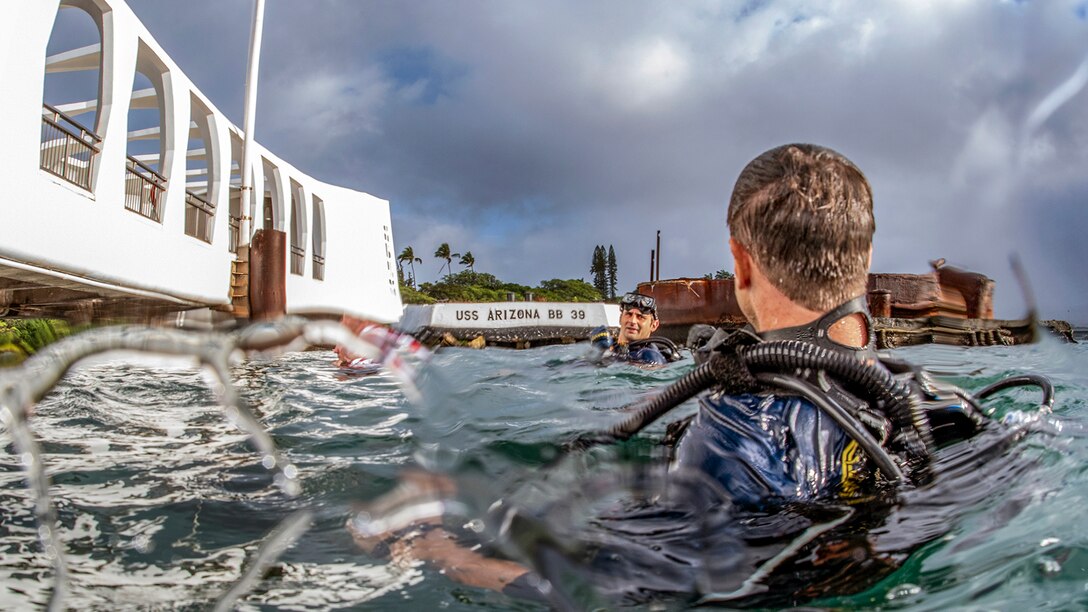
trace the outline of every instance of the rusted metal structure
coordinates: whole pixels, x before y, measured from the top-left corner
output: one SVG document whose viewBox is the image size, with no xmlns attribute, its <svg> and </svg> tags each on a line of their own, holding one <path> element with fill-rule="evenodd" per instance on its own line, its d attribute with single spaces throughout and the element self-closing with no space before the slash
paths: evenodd
<svg viewBox="0 0 1088 612">
<path fill-rule="evenodd" d="M 737 302 L 732 280 L 693 278 L 678 278 L 638 284 L 638 293 L 653 296 L 657 301 L 659 318 L 662 322 L 655 334 L 667 337 L 677 342 L 685 342 L 689 328 L 696 324 L 709 324 L 721 327 L 732 328 L 742 326 L 746 320 Z"/>
<path fill-rule="evenodd" d="M 870 274 L 868 286 L 870 311 L 875 317 L 890 318 L 920 318 L 932 316 L 943 316 L 955 318 L 988 320 L 993 319 L 993 301 L 994 281 L 984 275 L 945 265 L 940 260 L 933 262 L 934 271 L 924 274 L 904 274 L 878 273 Z M 885 291 L 889 299 L 884 299 Z"/>
<path fill-rule="evenodd" d="M 286 252 L 287 236 L 285 232 L 267 229 L 256 230 L 253 236 L 250 254 L 249 299 L 250 311 L 249 315 L 252 320 L 274 320 L 284 316 L 286 309 L 286 289 L 285 285 L 286 271 Z"/>
<path fill-rule="evenodd" d="M 1029 320 L 994 320 L 993 315 L 994 281 L 984 275 L 945 265 L 942 259 L 932 262 L 933 271 L 925 274 L 899 274 L 879 273 L 869 274 L 868 300 L 878 346 L 884 348 L 933 343 L 968 346 L 1009 345 L 1030 342 L 1034 336 L 1035 324 Z M 638 291 L 656 298 L 662 323 L 657 333 L 683 343 L 692 324 L 708 324 L 726 328 L 738 328 L 747 322 L 735 297 L 733 279 L 679 278 L 638 284 Z M 1065 338 L 1070 339 L 1072 334 L 1062 333 L 1062 321 L 1040 322 Z"/>
</svg>

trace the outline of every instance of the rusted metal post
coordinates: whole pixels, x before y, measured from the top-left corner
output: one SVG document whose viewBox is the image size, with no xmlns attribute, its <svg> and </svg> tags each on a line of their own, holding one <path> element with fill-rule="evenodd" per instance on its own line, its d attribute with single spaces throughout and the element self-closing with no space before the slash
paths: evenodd
<svg viewBox="0 0 1088 612">
<path fill-rule="evenodd" d="M 283 231 L 262 229 L 254 233 L 250 251 L 249 301 L 250 307 L 250 319 L 255 320 L 274 320 L 284 316 L 286 309 L 286 289 L 285 291 L 287 236 Z"/>
<path fill-rule="evenodd" d="M 868 306 L 872 317 L 887 318 L 891 317 L 892 307 L 892 295 L 890 290 L 884 289 L 875 289 L 868 292 Z"/>
<path fill-rule="evenodd" d="M 656 238 L 656 267 L 654 276 L 655 280 L 660 280 L 661 244 L 661 231 L 657 229 Z"/>
<path fill-rule="evenodd" d="M 655 259 L 656 251 L 653 249 L 651 249 L 649 282 L 654 282 L 655 278 L 654 276 L 655 272 Z"/>
</svg>

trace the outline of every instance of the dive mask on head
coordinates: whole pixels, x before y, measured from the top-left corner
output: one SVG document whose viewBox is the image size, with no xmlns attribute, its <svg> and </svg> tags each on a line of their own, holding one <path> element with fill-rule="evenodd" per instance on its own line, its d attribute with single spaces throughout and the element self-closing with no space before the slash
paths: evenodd
<svg viewBox="0 0 1088 612">
<path fill-rule="evenodd" d="M 626 293 L 620 302 L 621 310 L 625 311 L 632 308 L 637 308 L 643 313 L 652 313 L 656 318 L 657 312 L 656 305 L 656 301 L 653 297 L 637 293 Z"/>
</svg>

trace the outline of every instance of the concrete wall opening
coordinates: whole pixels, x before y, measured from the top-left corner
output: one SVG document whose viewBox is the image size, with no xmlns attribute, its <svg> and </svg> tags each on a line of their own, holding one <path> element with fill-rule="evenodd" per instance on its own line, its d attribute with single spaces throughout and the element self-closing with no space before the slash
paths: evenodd
<svg viewBox="0 0 1088 612">
<path fill-rule="evenodd" d="M 168 178 L 169 154 L 173 149 L 172 136 L 168 122 L 172 115 L 167 104 L 168 97 L 166 92 L 167 70 L 165 66 L 141 40 L 139 46 L 128 115 L 126 157 L 125 208 L 156 222 L 162 222 Z"/>
<path fill-rule="evenodd" d="M 109 11 L 89 0 L 62 2 L 59 6 L 47 46 L 43 99 L 40 168 L 86 190 L 93 191 L 104 126 L 103 99 L 103 30 Z"/>
<path fill-rule="evenodd" d="M 186 153 L 185 234 L 211 244 L 216 206 L 215 190 L 216 184 L 215 145 L 217 141 L 212 134 L 211 123 L 213 115 L 204 103 L 194 94 L 190 94 L 190 120 Z"/>
<path fill-rule="evenodd" d="M 290 182 L 291 204 L 290 243 L 291 261 L 290 272 L 300 276 L 304 274 L 306 250 L 307 228 L 307 222 L 305 206 L 305 198 L 302 186 L 292 179 Z"/>
<path fill-rule="evenodd" d="M 263 163 L 264 177 L 263 229 L 283 231 L 284 221 L 283 223 L 284 213 L 282 186 L 280 179 L 280 169 L 264 158 Z"/>
<path fill-rule="evenodd" d="M 237 253 L 240 242 L 240 223 L 242 216 L 249 213 L 243 210 L 241 198 L 241 189 L 242 177 L 241 170 L 244 144 L 239 134 L 232 130 L 230 134 L 230 174 L 228 179 L 229 191 L 229 233 L 228 248 L 231 253 Z"/>
<path fill-rule="evenodd" d="M 313 218 L 312 227 L 312 250 L 313 256 L 312 277 L 316 280 L 324 280 L 325 270 L 326 237 L 325 236 L 325 214 L 323 201 L 315 195 L 312 199 Z"/>
</svg>

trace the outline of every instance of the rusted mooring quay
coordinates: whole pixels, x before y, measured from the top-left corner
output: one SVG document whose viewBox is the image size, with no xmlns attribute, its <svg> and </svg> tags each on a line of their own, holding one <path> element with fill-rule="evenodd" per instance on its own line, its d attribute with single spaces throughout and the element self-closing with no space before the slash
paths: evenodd
<svg viewBox="0 0 1088 612">
<path fill-rule="evenodd" d="M 929 274 L 900 274 L 878 273 L 869 274 L 868 300 L 878 347 L 891 348 L 930 343 L 964 346 L 1014 345 L 1032 341 L 1036 325 L 1030 320 L 999 320 L 993 318 L 994 281 L 984 275 L 944 265 L 938 260 Z M 657 333 L 678 342 L 685 341 L 692 324 L 709 324 L 726 328 L 736 328 L 745 324 L 746 320 L 738 305 L 732 279 L 679 278 L 643 283 L 638 286 L 639 292 L 656 298 L 662 324 Z M 1068 341 L 1074 341 L 1072 326 L 1063 321 L 1039 321 L 1040 325 Z"/>
</svg>

